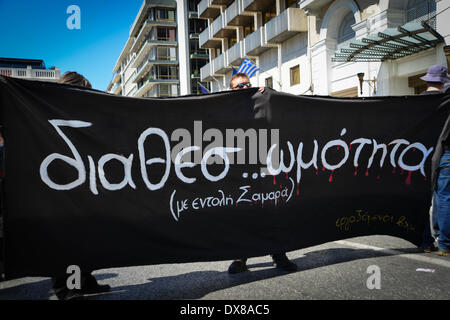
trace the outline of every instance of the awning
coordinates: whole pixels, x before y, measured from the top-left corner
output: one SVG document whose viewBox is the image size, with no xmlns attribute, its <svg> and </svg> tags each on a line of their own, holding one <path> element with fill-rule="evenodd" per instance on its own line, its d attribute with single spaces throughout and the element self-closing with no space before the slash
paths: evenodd
<svg viewBox="0 0 450 320">
<path fill-rule="evenodd" d="M 347 62 L 351 61 L 358 62 L 394 60 L 406 56 L 434 47 L 439 43 L 444 41 L 443 37 L 436 31 L 424 22 L 410 22 L 402 26 L 395 28 L 388 28 L 377 34 L 369 35 L 359 40 L 354 40 L 336 52 L 332 60 L 336 62 Z"/>
</svg>

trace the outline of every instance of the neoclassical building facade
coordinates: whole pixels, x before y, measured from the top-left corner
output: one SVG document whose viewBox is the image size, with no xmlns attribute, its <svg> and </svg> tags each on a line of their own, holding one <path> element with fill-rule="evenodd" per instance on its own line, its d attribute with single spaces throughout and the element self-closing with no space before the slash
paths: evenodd
<svg viewBox="0 0 450 320">
<path fill-rule="evenodd" d="M 424 85 L 419 78 L 433 64 L 447 64 L 444 47 L 450 40 L 450 24 L 444 21 L 450 21 L 450 0 L 303 0 L 299 1 L 277 0 L 273 1 L 261 0 L 202 0 L 199 4 L 199 16 L 208 20 L 208 27 L 200 36 L 200 47 L 209 49 L 209 63 L 200 70 L 202 80 L 211 82 L 212 91 L 224 90 L 232 75 L 232 67 L 236 68 L 244 58 L 251 58 L 261 69 L 250 79 L 254 86 L 266 85 L 280 91 L 296 94 L 347 96 L 400 95 L 419 93 Z M 382 40 L 387 47 L 371 46 L 371 50 L 354 52 L 351 48 L 360 46 L 377 37 L 378 33 L 395 35 L 391 39 Z M 413 28 L 420 29 L 422 20 L 438 35 L 420 33 L 395 37 L 398 28 Z M 336 58 L 341 51 L 352 52 L 355 59 L 345 61 Z M 405 50 L 396 49 L 392 54 L 381 56 L 385 49 L 396 48 L 398 44 Z M 411 46 L 418 38 L 426 42 Z M 378 48 L 376 53 L 372 48 Z"/>
</svg>

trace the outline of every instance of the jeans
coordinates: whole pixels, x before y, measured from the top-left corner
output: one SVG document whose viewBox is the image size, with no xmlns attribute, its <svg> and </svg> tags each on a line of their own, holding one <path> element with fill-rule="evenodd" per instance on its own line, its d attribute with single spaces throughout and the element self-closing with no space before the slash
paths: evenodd
<svg viewBox="0 0 450 320">
<path fill-rule="evenodd" d="M 440 161 L 439 171 L 436 189 L 434 193 L 433 220 L 433 225 L 437 222 L 438 231 L 434 226 L 434 233 L 438 235 L 438 249 L 445 251 L 450 251 L 450 150 L 445 150 Z"/>
</svg>

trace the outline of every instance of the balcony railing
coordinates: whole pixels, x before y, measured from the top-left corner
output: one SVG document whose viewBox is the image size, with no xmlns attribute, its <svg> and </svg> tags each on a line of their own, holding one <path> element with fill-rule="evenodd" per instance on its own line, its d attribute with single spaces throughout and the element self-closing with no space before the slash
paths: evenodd
<svg viewBox="0 0 450 320">
<path fill-rule="evenodd" d="M 252 33 L 245 38 L 245 55 L 254 56 L 259 55 L 264 52 L 270 49 L 270 45 L 267 44 L 265 38 L 265 26 L 262 26 L 257 30 Z"/>
<path fill-rule="evenodd" d="M 144 76 L 145 76 L 150 69 L 153 65 L 178 65 L 178 59 L 175 57 L 168 57 L 159 56 L 155 57 L 150 57 L 143 63 L 139 66 L 137 68 L 137 72 L 134 78 L 133 77 L 133 82 L 136 83 Z"/>
<path fill-rule="evenodd" d="M 227 58 L 227 53 L 225 52 L 214 59 L 213 64 L 213 73 L 216 74 L 223 74 L 227 72 L 230 68 L 228 67 Z"/>
<path fill-rule="evenodd" d="M 212 61 L 201 68 L 200 69 L 200 79 L 202 82 L 205 81 L 211 81 L 213 80 L 212 76 L 213 74 L 212 69 L 214 62 L 214 60 Z"/>
<path fill-rule="evenodd" d="M 156 85 L 161 84 L 179 84 L 179 79 L 177 78 L 165 78 L 161 76 L 157 78 L 150 77 L 143 82 L 138 88 L 138 89 L 134 95 L 136 97 L 142 97 L 147 96 L 146 93 Z M 160 95 L 156 95 L 156 97 L 158 96 L 162 96 Z"/>
<path fill-rule="evenodd" d="M 203 49 L 208 48 L 216 48 L 221 46 L 221 40 L 216 38 L 213 38 L 211 34 L 211 27 L 207 27 L 204 31 L 200 33 L 199 38 L 199 47 Z"/>
<path fill-rule="evenodd" d="M 224 27 L 224 16 L 225 15 L 221 14 L 212 22 L 211 27 L 211 33 L 213 37 L 217 35 Z"/>
<path fill-rule="evenodd" d="M 303 10 L 298 8 L 288 8 L 279 15 L 274 18 L 268 22 L 265 26 L 266 36 L 266 41 L 269 43 L 280 43 L 297 34 L 301 32 L 307 32 L 307 21 L 306 16 Z"/>
<path fill-rule="evenodd" d="M 220 13 L 220 7 L 217 6 L 212 4 L 212 0 L 203 0 L 198 4 L 197 11 L 200 18 L 216 18 Z"/>
<path fill-rule="evenodd" d="M 218 38 L 231 37 L 235 34 L 236 30 L 235 28 L 231 28 L 226 26 L 225 19 L 225 15 L 221 14 L 215 19 L 211 25 L 211 34 L 214 38 Z"/>
<path fill-rule="evenodd" d="M 240 65 L 244 58 L 245 57 L 244 50 L 245 44 L 244 46 L 244 41 L 239 41 L 241 42 L 238 42 L 232 47 L 227 51 L 228 60 L 228 64 L 231 65 Z"/>
<path fill-rule="evenodd" d="M 20 78 L 27 78 L 39 80 L 52 81 L 57 81 L 60 77 L 60 73 L 59 69 L 57 70 L 51 70 L 23 68 L 8 68 L 0 67 L 0 75 L 4 76 Z"/>
<path fill-rule="evenodd" d="M 250 21 L 254 19 L 253 13 L 244 10 L 243 4 L 242 0 L 236 0 L 225 10 L 226 22 L 226 26 L 240 26 L 248 24 Z"/>
</svg>

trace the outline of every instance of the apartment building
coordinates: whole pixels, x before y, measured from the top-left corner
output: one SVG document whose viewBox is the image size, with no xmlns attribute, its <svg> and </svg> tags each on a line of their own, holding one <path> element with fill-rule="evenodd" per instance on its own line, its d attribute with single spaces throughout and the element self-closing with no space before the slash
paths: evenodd
<svg viewBox="0 0 450 320">
<path fill-rule="evenodd" d="M 0 58 L 0 75 L 5 76 L 28 79 L 32 80 L 47 81 L 56 82 L 61 78 L 60 69 L 55 67 L 49 68 L 51 69 L 46 68 L 44 61 L 39 59 L 28 59 L 6 58 Z"/>
<path fill-rule="evenodd" d="M 113 69 L 113 77 L 107 88 L 108 92 L 125 96 L 146 97 L 166 97 L 199 93 L 200 69 L 208 61 L 207 51 L 198 47 L 198 35 L 205 27 L 206 21 L 198 18 L 196 10 L 198 0 L 192 0 L 144 0 L 135 20 L 130 29 L 129 37 Z M 205 82 L 203 86 L 209 86 Z"/>
<path fill-rule="evenodd" d="M 419 79 L 432 64 L 447 64 L 450 24 L 449 0 L 299 0 L 201 0 L 198 6 L 198 15 L 208 21 L 207 27 L 199 36 L 200 48 L 209 49 L 209 61 L 200 71 L 201 80 L 210 82 L 212 91 L 220 91 L 227 87 L 233 71 L 246 57 L 252 59 L 260 69 L 250 80 L 254 86 L 266 85 L 280 91 L 299 95 L 304 94 L 345 96 L 399 95 L 419 93 L 425 84 Z"/>
</svg>

